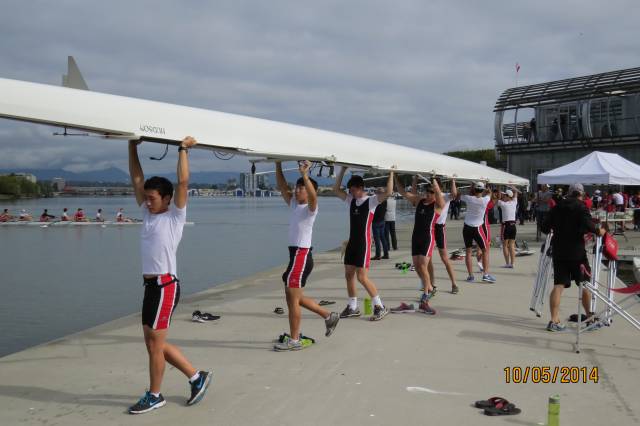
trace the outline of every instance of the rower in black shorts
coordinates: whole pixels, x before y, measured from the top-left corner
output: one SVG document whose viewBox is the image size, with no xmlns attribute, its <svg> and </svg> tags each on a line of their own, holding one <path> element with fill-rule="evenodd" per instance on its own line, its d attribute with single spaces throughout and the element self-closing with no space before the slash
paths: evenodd
<svg viewBox="0 0 640 426">
<path fill-rule="evenodd" d="M 370 262 L 371 234 L 371 227 L 375 210 L 378 204 L 386 200 L 393 190 L 393 179 L 394 173 L 390 172 L 385 192 L 370 196 L 366 195 L 364 188 L 364 181 L 361 176 L 353 175 L 347 183 L 349 195 L 340 187 L 347 168 L 343 167 L 333 188 L 336 195 L 349 206 L 350 222 L 350 234 L 344 257 L 345 273 L 349 301 L 347 306 L 340 315 L 340 318 L 357 317 L 361 315 L 357 305 L 356 277 L 371 297 L 374 308 L 371 320 L 378 321 L 385 317 L 389 311 L 383 304 L 375 284 L 368 276 L 368 270 Z"/>
<path fill-rule="evenodd" d="M 434 178 L 431 186 L 425 189 L 424 195 L 415 194 L 405 191 L 404 187 L 398 179 L 397 186 L 398 192 L 416 207 L 414 228 L 412 235 L 412 259 L 417 274 L 422 282 L 423 292 L 418 310 L 424 313 L 433 315 L 437 312 L 429 306 L 429 301 L 432 296 L 434 291 L 430 274 L 428 269 L 428 265 L 431 260 L 433 251 L 436 246 L 435 228 L 445 203 L 443 195 L 436 179 Z"/>
</svg>

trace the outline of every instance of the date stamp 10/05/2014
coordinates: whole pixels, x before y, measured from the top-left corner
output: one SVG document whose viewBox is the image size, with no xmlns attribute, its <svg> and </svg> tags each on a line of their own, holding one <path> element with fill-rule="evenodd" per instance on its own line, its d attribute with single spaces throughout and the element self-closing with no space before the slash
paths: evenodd
<svg viewBox="0 0 640 426">
<path fill-rule="evenodd" d="M 525 384 L 530 383 L 538 384 L 539 383 L 545 384 L 554 383 L 569 383 L 573 384 L 582 383 L 598 383 L 599 377 L 598 367 L 576 366 L 533 366 L 517 367 L 505 367 L 504 370 L 505 383 Z"/>
</svg>

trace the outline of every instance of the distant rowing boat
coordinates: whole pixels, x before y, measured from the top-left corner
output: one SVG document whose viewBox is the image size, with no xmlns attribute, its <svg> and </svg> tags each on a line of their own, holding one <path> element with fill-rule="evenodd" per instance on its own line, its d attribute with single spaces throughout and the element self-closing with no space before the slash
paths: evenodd
<svg viewBox="0 0 640 426">
<path fill-rule="evenodd" d="M 7 222 L 0 222 L 0 227 L 5 226 L 38 226 L 42 228 L 55 227 L 95 226 L 106 227 L 115 227 L 141 225 L 143 221 L 118 222 L 114 221 L 94 222 L 55 221 L 48 222 L 30 221 L 11 221 Z M 194 225 L 194 222 L 186 222 L 185 225 L 189 226 Z"/>
</svg>

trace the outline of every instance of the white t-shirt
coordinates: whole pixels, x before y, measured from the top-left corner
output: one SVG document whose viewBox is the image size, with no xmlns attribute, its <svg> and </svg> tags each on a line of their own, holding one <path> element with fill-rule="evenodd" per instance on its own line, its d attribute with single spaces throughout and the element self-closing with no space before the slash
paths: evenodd
<svg viewBox="0 0 640 426">
<path fill-rule="evenodd" d="M 392 194 L 391 196 L 387 198 L 387 209 L 385 215 L 385 221 L 395 221 L 396 219 L 396 200 Z"/>
<path fill-rule="evenodd" d="M 290 203 L 290 214 L 288 238 L 289 246 L 304 248 L 311 248 L 312 236 L 313 225 L 318 212 L 318 205 L 314 212 L 310 212 L 308 204 L 298 204 L 294 197 L 292 197 Z"/>
<path fill-rule="evenodd" d="M 370 196 L 366 195 L 362 197 L 357 199 L 356 200 L 356 206 L 361 206 L 369 198 L 369 212 L 374 213 L 376 208 L 379 203 L 377 195 Z M 351 201 L 355 198 L 351 194 L 347 194 L 345 201 L 346 206 L 349 208 L 351 204 Z"/>
<path fill-rule="evenodd" d="M 168 211 L 160 214 L 151 214 L 144 203 L 141 206 L 143 221 L 141 235 L 141 243 L 142 273 L 146 275 L 159 275 L 169 273 L 177 276 L 176 255 L 177 249 L 181 239 L 184 225 L 186 221 L 186 208 L 180 209 L 171 203 Z"/>
<path fill-rule="evenodd" d="M 491 197 L 487 195 L 483 197 L 478 197 L 470 195 L 461 195 L 461 200 L 466 203 L 466 210 L 464 222 L 467 225 L 476 227 L 483 224 L 487 206 L 489 202 Z"/>
<path fill-rule="evenodd" d="M 442 225 L 446 224 L 446 223 L 448 212 L 452 198 L 450 193 L 443 193 L 445 204 L 436 223 L 440 225 Z"/>
<path fill-rule="evenodd" d="M 499 200 L 497 204 L 502 210 L 502 216 L 503 222 L 510 221 L 516 221 L 517 198 L 512 199 L 514 200 L 504 202 L 506 201 Z"/>
<path fill-rule="evenodd" d="M 624 198 L 621 193 L 617 192 L 619 193 L 614 193 L 612 197 L 613 199 L 614 204 L 617 206 L 622 205 L 624 202 Z"/>
</svg>

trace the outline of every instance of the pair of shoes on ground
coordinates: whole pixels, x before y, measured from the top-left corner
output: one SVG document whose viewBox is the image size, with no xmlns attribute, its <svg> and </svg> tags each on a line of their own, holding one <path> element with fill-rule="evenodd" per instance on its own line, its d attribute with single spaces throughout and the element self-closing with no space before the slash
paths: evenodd
<svg viewBox="0 0 640 426">
<path fill-rule="evenodd" d="M 385 259 L 389 259 L 389 255 L 387 254 L 388 255 L 378 256 L 371 257 L 371 260 L 378 260 Z"/>
<path fill-rule="evenodd" d="M 162 395 L 154 396 L 151 392 L 147 391 L 140 399 L 138 402 L 129 408 L 129 414 L 142 414 L 160 408 L 166 404 L 166 401 Z M 190 405 L 194 405 L 202 400 L 210 384 L 212 376 L 212 372 L 206 371 L 199 371 L 199 377 L 194 382 L 190 382 L 191 395 L 185 404 Z"/>
<path fill-rule="evenodd" d="M 513 269 L 514 267 L 514 265 L 512 264 L 506 264 L 502 266 L 502 268 L 509 269 Z"/>
<path fill-rule="evenodd" d="M 381 320 L 389 313 L 389 309 L 385 306 L 375 305 L 373 311 L 373 315 L 369 319 L 372 321 L 377 321 Z M 357 308 L 353 309 L 348 304 L 347 306 L 340 315 L 340 318 L 360 317 L 362 312 Z"/>
<path fill-rule="evenodd" d="M 310 346 L 315 342 L 315 340 L 301 334 L 300 335 L 298 341 L 293 341 L 286 332 L 279 337 L 278 341 L 274 346 L 274 350 L 279 351 L 294 351 L 303 349 Z M 326 326 L 325 336 L 328 337 L 333 333 L 340 319 L 340 315 L 336 312 L 331 312 L 329 318 L 325 320 L 325 328 Z"/>
<path fill-rule="evenodd" d="M 408 304 L 403 302 L 397 307 L 389 309 L 391 313 L 397 314 L 408 313 L 412 313 L 416 312 L 416 308 L 415 308 L 414 304 Z M 435 315 L 436 311 L 430 305 L 426 299 L 419 304 L 418 311 L 425 314 L 430 315 Z"/>
<path fill-rule="evenodd" d="M 486 400 L 476 401 L 474 404 L 476 408 L 484 409 L 484 414 L 489 416 L 512 415 L 516 415 L 522 412 L 521 410 L 504 398 L 500 397 L 493 397 Z"/>
<path fill-rule="evenodd" d="M 280 335 L 277 342 L 274 346 L 274 350 L 278 352 L 291 351 L 296 351 L 304 349 L 311 346 L 315 343 L 315 339 L 305 336 L 301 332 L 298 340 L 294 341 L 288 333 L 284 333 Z"/>
<path fill-rule="evenodd" d="M 203 313 L 198 310 L 197 310 L 192 313 L 192 321 L 194 322 L 198 322 L 203 323 L 207 321 L 212 321 L 220 319 L 220 316 L 216 315 L 213 315 L 209 313 Z"/>
</svg>

